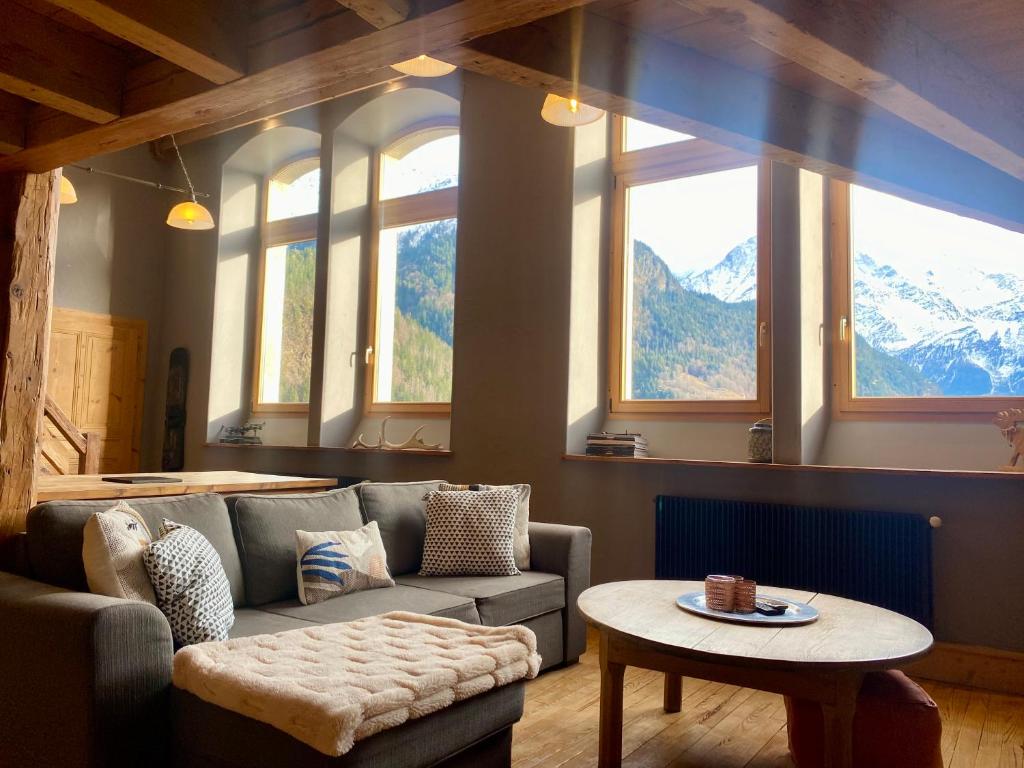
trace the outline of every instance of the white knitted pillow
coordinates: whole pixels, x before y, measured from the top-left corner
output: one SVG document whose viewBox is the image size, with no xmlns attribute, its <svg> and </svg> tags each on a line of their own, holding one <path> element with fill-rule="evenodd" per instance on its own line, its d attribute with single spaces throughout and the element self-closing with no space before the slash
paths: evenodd
<svg viewBox="0 0 1024 768">
<path fill-rule="evenodd" d="M 109 510 L 97 512 L 90 516 L 83 529 L 83 544 L 82 555 L 85 574 L 90 591 L 98 594 L 156 604 L 156 597 L 143 560 L 143 554 L 152 539 L 146 523 L 138 513 L 122 500 Z"/>
<path fill-rule="evenodd" d="M 427 494 L 426 517 L 426 532 L 420 576 L 474 575 L 516 575 L 520 573 L 514 558 L 514 544 L 516 514 L 520 499 L 520 491 L 512 486 L 486 491 L 435 491 Z"/>
<path fill-rule="evenodd" d="M 180 646 L 209 641 L 226 640 L 234 621 L 233 603 L 228 580 L 218 554 L 210 542 L 195 529 L 164 519 L 160 529 L 161 538 L 148 545 L 143 557 L 157 598 L 157 604 L 169 621 L 175 643 Z"/>
</svg>

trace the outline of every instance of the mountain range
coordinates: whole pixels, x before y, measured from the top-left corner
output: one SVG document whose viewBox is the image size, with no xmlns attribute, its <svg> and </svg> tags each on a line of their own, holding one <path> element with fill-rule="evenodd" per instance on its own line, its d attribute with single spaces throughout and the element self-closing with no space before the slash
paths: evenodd
<svg viewBox="0 0 1024 768">
<path fill-rule="evenodd" d="M 1012 274 L 985 271 L 975 264 L 939 262 L 921 274 L 898 270 L 861 252 L 854 258 L 854 282 L 858 396 L 956 396 L 1024 394 L 1024 279 Z M 732 248 L 720 262 L 705 270 L 676 275 L 682 290 L 711 295 L 746 313 L 745 303 L 754 299 L 756 287 L 756 238 L 750 238 Z"/>
</svg>

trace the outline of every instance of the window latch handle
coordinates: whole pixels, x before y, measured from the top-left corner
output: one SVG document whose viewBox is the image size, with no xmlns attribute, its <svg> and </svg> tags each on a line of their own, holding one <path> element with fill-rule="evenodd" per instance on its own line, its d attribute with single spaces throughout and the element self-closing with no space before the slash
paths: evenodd
<svg viewBox="0 0 1024 768">
<path fill-rule="evenodd" d="M 367 346 L 365 350 L 364 357 L 364 361 L 366 365 L 369 365 L 373 357 L 373 353 L 374 351 L 372 346 Z"/>
<path fill-rule="evenodd" d="M 758 338 L 758 344 L 759 348 L 764 348 L 765 346 L 767 335 L 767 329 L 768 325 L 766 321 L 762 321 L 759 325 Z"/>
<path fill-rule="evenodd" d="M 839 332 L 839 337 L 841 342 L 846 342 L 847 338 L 848 320 L 846 316 L 840 317 Z"/>
</svg>

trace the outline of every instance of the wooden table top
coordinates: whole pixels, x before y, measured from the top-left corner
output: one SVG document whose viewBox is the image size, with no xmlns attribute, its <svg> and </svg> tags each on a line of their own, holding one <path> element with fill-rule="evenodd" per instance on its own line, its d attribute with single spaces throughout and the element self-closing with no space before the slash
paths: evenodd
<svg viewBox="0 0 1024 768">
<path fill-rule="evenodd" d="M 233 471 L 208 471 L 204 472 L 164 472 L 134 473 L 142 475 L 155 475 L 180 478 L 180 483 L 128 484 L 103 481 L 101 477 L 113 475 L 120 476 L 133 473 L 106 473 L 102 475 L 42 475 L 37 480 L 37 502 L 65 499 L 79 500 L 129 498 L 178 495 L 191 493 L 214 492 L 222 493 L 326 490 L 337 486 L 333 478 L 311 478 Z"/>
<path fill-rule="evenodd" d="M 818 621 L 802 626 L 762 626 L 727 623 L 689 613 L 676 606 L 676 598 L 685 593 L 703 589 L 703 581 L 626 581 L 602 584 L 586 590 L 578 599 L 579 609 L 588 622 L 600 628 L 644 642 L 665 653 L 721 662 L 725 656 L 730 664 L 777 668 L 822 668 L 864 670 L 895 668 L 928 652 L 934 640 L 926 628 L 910 618 L 879 607 L 824 594 L 757 585 L 759 594 L 783 597 L 813 605 L 819 612 Z"/>
</svg>

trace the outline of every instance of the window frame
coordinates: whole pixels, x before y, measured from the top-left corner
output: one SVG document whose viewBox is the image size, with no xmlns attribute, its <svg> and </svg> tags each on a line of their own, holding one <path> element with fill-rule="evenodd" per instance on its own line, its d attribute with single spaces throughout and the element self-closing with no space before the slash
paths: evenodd
<svg viewBox="0 0 1024 768">
<path fill-rule="evenodd" d="M 624 153 L 624 119 L 616 114 L 612 124 L 612 227 L 609 316 L 608 369 L 609 417 L 702 420 L 740 420 L 769 417 L 771 413 L 771 372 L 772 352 L 771 305 L 771 163 L 754 156 L 698 138 Z M 757 346 L 756 398 L 749 400 L 635 400 L 622 397 L 627 390 L 625 358 L 626 326 L 626 198 L 629 187 L 752 166 L 758 167 L 758 255 L 755 342 Z"/>
<path fill-rule="evenodd" d="M 380 325 L 378 283 L 380 234 L 383 229 L 417 224 L 453 218 L 457 220 L 459 185 L 385 200 L 380 200 L 384 156 L 389 148 L 422 133 L 434 132 L 439 129 L 452 128 L 459 134 L 461 125 L 454 119 L 443 118 L 420 122 L 396 136 L 384 146 L 375 148 L 373 153 L 370 196 L 371 230 L 369 239 L 370 257 L 367 331 L 365 352 L 364 413 L 377 415 L 400 414 L 420 414 L 436 416 L 451 415 L 451 402 L 394 402 L 377 400 L 377 368 L 378 330 Z M 453 344 L 453 371 L 454 367 L 454 348 Z"/>
<path fill-rule="evenodd" d="M 309 414 L 310 403 L 268 403 L 261 400 L 262 351 L 267 250 L 271 248 L 311 240 L 316 242 L 319 211 L 319 199 L 316 212 L 268 222 L 270 182 L 286 168 L 296 163 L 319 157 L 319 153 L 314 151 L 291 158 L 263 177 L 260 211 L 259 261 L 251 389 L 251 414 Z"/>
<path fill-rule="evenodd" d="M 941 417 L 945 421 L 989 421 L 998 411 L 1024 407 L 1024 397 L 1000 396 L 953 397 L 857 397 L 855 386 L 856 367 L 854 363 L 856 328 L 854 306 L 851 252 L 852 234 L 850 183 L 831 178 L 829 186 L 831 241 L 833 326 L 833 416 L 839 420 L 928 421 Z"/>
</svg>

